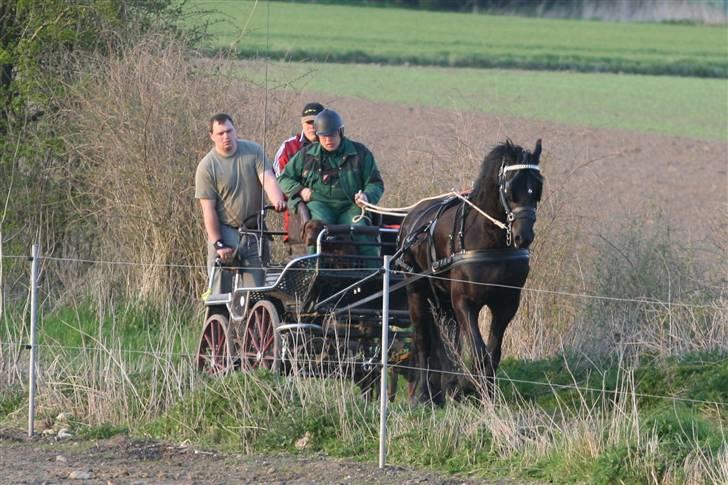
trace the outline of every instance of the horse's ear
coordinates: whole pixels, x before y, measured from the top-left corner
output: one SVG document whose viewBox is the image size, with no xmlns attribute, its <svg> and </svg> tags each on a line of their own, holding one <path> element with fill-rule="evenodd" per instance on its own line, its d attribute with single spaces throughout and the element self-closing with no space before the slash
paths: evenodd
<svg viewBox="0 0 728 485">
<path fill-rule="evenodd" d="M 539 159 L 542 149 L 542 141 L 539 137 L 537 140 L 535 148 L 533 152 L 533 156 L 537 163 Z"/>
</svg>

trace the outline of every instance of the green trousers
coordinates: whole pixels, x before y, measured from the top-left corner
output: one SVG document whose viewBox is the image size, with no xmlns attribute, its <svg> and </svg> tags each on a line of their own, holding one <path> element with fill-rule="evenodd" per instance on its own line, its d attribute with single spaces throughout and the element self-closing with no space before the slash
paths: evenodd
<svg viewBox="0 0 728 485">
<path fill-rule="evenodd" d="M 356 223 L 352 222 L 354 217 L 361 215 L 361 209 L 353 203 L 347 201 L 347 203 L 326 202 L 315 200 L 307 203 L 312 219 L 317 219 L 322 221 L 327 224 L 368 225 L 367 219 L 363 219 Z M 364 256 L 380 256 L 380 247 L 373 245 L 363 245 L 359 247 L 359 253 Z M 376 242 L 376 239 L 366 235 L 355 234 L 351 238 L 356 242 Z M 367 266 L 379 266 L 373 261 L 368 261 Z M 313 253 L 317 249 L 314 247 L 308 247 L 308 252 Z"/>
</svg>

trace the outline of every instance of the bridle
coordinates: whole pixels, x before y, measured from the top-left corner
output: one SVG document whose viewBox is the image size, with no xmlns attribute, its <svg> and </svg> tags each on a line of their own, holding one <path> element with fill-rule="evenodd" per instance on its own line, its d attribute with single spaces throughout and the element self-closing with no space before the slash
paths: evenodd
<svg viewBox="0 0 728 485">
<path fill-rule="evenodd" d="M 512 239 L 512 225 L 515 220 L 519 219 L 523 219 L 535 222 L 536 218 L 536 207 L 519 207 L 511 209 L 507 196 L 511 191 L 511 183 L 516 177 L 507 178 L 506 175 L 509 172 L 527 170 L 533 170 L 539 173 L 538 177 L 542 180 L 540 173 L 540 166 L 533 164 L 523 163 L 505 166 L 505 159 L 504 159 L 499 170 L 498 177 L 498 186 L 500 203 L 506 214 L 507 223 L 506 228 L 506 245 L 511 247 Z M 526 154 L 523 153 L 523 158 L 525 162 Z"/>
</svg>

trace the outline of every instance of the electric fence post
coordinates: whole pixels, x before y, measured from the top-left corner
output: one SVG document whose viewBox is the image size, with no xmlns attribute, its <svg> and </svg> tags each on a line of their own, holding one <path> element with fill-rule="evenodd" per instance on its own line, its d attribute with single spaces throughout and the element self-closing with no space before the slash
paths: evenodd
<svg viewBox="0 0 728 485">
<path fill-rule="evenodd" d="M 36 379 L 37 347 L 36 339 L 38 293 L 38 264 L 40 255 L 38 244 L 32 245 L 31 266 L 31 302 L 30 325 L 30 342 L 29 346 L 30 352 L 29 377 L 29 400 L 28 423 L 28 436 L 32 438 L 34 430 L 34 421 L 35 401 Z"/>
<path fill-rule="evenodd" d="M 387 405 L 388 401 L 387 388 L 387 373 L 389 338 L 389 300 L 390 278 L 390 262 L 391 256 L 385 255 L 383 263 L 383 280 L 382 303 L 382 315 L 381 360 L 382 366 L 380 380 L 380 433 L 379 456 L 379 468 L 383 468 L 385 465 L 387 449 L 386 443 L 387 439 Z"/>
</svg>

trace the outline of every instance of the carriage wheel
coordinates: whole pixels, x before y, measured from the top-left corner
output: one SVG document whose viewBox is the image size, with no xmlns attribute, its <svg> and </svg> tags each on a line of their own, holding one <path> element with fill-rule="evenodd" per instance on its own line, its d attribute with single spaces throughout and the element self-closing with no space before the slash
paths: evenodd
<svg viewBox="0 0 728 485">
<path fill-rule="evenodd" d="M 330 365 L 324 351 L 326 342 L 320 330 L 310 328 L 308 329 L 298 329 L 282 332 L 281 338 L 283 343 L 282 362 L 285 366 L 286 373 L 305 376 L 321 376 L 327 373 L 326 366 Z"/>
<path fill-rule="evenodd" d="M 213 375 L 223 375 L 232 370 L 233 364 L 234 348 L 230 333 L 227 316 L 215 314 L 209 317 L 205 323 L 201 336 L 196 357 L 197 370 Z"/>
<path fill-rule="evenodd" d="M 275 372 L 279 371 L 281 358 L 281 348 L 280 335 L 275 331 L 280 323 L 278 312 L 274 304 L 266 299 L 256 303 L 249 312 L 246 324 L 242 335 L 240 356 L 243 369 L 248 370 L 259 368 L 266 368 Z"/>
</svg>

